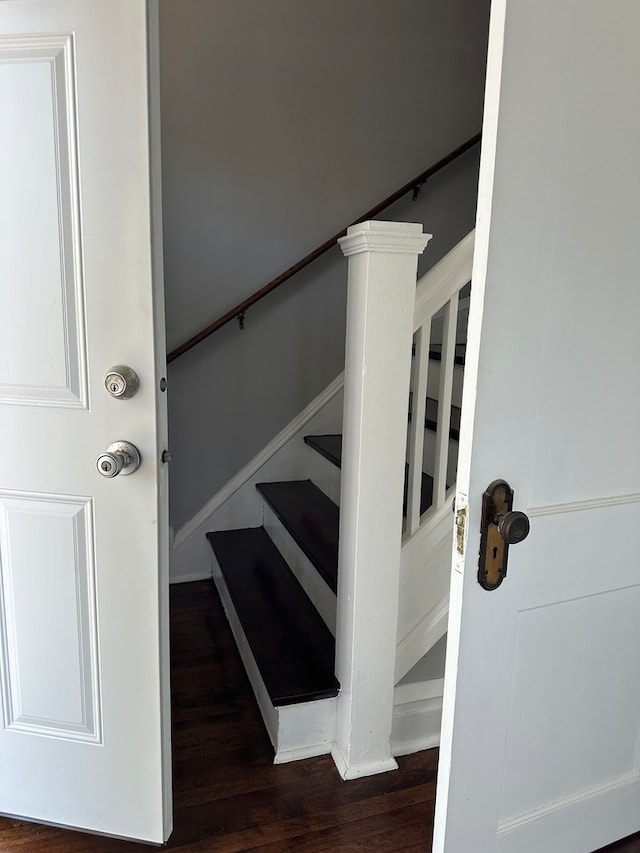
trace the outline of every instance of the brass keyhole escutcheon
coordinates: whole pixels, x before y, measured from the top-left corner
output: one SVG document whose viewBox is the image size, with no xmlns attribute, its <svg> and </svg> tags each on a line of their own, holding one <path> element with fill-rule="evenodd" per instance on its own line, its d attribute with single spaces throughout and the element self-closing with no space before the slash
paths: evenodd
<svg viewBox="0 0 640 853">
<path fill-rule="evenodd" d="M 483 588 L 489 591 L 497 589 L 506 576 L 509 545 L 523 541 L 528 535 L 530 527 L 528 518 L 525 513 L 512 510 L 514 492 L 505 480 L 494 480 L 483 494 L 480 552 L 478 575 L 478 581 Z"/>
</svg>

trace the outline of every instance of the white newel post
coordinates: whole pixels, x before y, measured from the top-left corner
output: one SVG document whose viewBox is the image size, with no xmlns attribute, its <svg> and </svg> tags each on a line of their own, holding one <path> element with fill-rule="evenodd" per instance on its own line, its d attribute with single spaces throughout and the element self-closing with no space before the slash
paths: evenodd
<svg viewBox="0 0 640 853">
<path fill-rule="evenodd" d="M 397 768 L 390 750 L 393 703 L 403 496 L 410 370 L 418 255 L 423 251 L 431 235 L 424 234 L 420 224 L 369 221 L 351 227 L 339 243 L 349 260 L 347 319 L 336 644 L 336 673 L 341 685 L 337 708 L 336 737 L 332 755 L 345 780 Z"/>
</svg>

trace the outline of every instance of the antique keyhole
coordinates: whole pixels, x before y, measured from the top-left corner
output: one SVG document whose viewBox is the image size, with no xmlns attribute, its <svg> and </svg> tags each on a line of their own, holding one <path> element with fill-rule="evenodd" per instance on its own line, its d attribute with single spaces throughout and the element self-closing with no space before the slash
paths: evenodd
<svg viewBox="0 0 640 853">
<path fill-rule="evenodd" d="M 489 592 L 498 588 L 506 576 L 509 544 L 515 544 L 523 540 L 529 534 L 529 520 L 525 513 L 512 510 L 514 492 L 505 480 L 494 480 L 483 494 L 480 552 L 478 575 L 478 583 Z"/>
</svg>

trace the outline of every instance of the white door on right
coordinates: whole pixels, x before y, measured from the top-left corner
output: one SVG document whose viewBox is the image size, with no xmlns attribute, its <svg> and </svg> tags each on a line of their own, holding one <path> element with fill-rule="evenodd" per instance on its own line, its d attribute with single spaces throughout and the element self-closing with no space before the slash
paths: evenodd
<svg viewBox="0 0 640 853">
<path fill-rule="evenodd" d="M 640 829 L 640 7 L 637 0 L 493 0 L 476 243 L 458 477 L 459 542 L 454 549 L 449 640 L 434 847 L 440 853 L 587 853 Z M 509 481 L 515 492 L 514 509 L 526 512 L 532 525 L 528 539 L 510 547 L 507 578 L 492 592 L 477 582 L 482 494 L 497 477 Z"/>
</svg>

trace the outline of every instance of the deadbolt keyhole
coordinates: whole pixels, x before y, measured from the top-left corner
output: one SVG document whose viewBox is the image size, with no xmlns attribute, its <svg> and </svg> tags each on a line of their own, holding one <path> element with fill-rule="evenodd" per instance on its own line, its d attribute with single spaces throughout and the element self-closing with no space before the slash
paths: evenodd
<svg viewBox="0 0 640 853">
<path fill-rule="evenodd" d="M 135 395 L 139 387 L 139 380 L 137 375 L 133 369 L 125 365 L 115 365 L 109 369 L 104 379 L 104 386 L 109 393 L 116 399 L 129 399 Z"/>
</svg>

